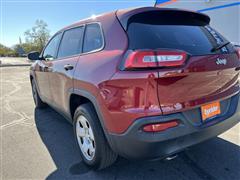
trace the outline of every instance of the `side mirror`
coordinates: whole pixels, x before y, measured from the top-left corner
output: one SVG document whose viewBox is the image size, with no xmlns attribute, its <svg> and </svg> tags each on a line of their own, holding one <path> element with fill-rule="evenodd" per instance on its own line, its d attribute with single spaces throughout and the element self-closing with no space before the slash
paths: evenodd
<svg viewBox="0 0 240 180">
<path fill-rule="evenodd" d="M 34 60 L 32 61 L 36 60 L 39 60 L 40 58 L 39 59 L 40 53 L 36 51 L 32 51 L 34 52 L 30 52 L 27 57 L 28 57 L 29 60 Z"/>
</svg>

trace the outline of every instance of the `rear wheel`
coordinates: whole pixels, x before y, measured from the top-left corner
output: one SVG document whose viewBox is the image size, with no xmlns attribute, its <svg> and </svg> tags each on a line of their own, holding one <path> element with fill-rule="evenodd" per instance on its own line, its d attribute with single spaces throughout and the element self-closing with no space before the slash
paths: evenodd
<svg viewBox="0 0 240 180">
<path fill-rule="evenodd" d="M 32 93 L 34 101 L 36 108 L 42 108 L 46 107 L 46 103 L 43 102 L 40 97 L 37 90 L 36 85 L 34 81 L 35 80 L 31 80 L 32 88 Z"/>
<path fill-rule="evenodd" d="M 117 154 L 114 153 L 109 146 L 108 142 L 107 142 L 98 118 L 94 108 L 93 107 L 90 103 L 89 103 L 79 106 L 76 110 L 74 116 L 74 129 L 75 135 L 80 151 L 81 156 L 84 162 L 89 166 L 94 168 L 95 169 L 101 169 L 105 168 L 109 166 L 115 162 L 117 158 Z"/>
</svg>

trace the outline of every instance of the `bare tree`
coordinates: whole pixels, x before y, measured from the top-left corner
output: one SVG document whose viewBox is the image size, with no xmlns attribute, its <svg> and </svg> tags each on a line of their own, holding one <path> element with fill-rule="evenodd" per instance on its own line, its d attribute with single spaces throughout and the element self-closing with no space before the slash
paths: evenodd
<svg viewBox="0 0 240 180">
<path fill-rule="evenodd" d="M 27 30 L 24 34 L 26 39 L 26 43 L 31 45 L 36 48 L 36 50 L 40 52 L 43 48 L 47 42 L 50 36 L 50 32 L 48 28 L 46 27 L 48 27 L 47 23 L 42 20 L 36 20 L 35 24 L 31 29 Z"/>
</svg>

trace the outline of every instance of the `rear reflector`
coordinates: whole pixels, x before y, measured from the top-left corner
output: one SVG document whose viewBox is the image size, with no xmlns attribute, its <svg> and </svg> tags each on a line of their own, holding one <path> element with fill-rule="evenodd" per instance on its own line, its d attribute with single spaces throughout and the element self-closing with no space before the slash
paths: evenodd
<svg viewBox="0 0 240 180">
<path fill-rule="evenodd" d="M 167 129 L 175 127 L 179 125 L 179 122 L 177 120 L 173 120 L 173 121 L 166 122 L 154 124 L 150 124 L 143 127 L 143 131 L 148 132 L 158 132 L 167 130 Z"/>
<path fill-rule="evenodd" d="M 125 61 L 124 67 L 125 69 L 140 68 L 167 67 L 178 66 L 182 65 L 185 61 L 187 57 L 187 56 L 186 52 L 180 51 L 169 51 L 163 50 L 165 51 L 128 51 L 128 55 L 126 60 Z"/>
</svg>

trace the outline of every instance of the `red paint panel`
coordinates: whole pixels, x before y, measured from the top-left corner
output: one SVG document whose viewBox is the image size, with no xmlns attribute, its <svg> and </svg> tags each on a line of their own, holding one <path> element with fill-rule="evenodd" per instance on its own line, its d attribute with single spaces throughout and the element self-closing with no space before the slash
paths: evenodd
<svg viewBox="0 0 240 180">
<path fill-rule="evenodd" d="M 100 94 L 99 98 L 103 103 L 101 107 L 104 111 L 104 116 L 109 118 L 105 118 L 106 122 L 108 125 L 108 131 L 116 133 L 122 133 L 136 120 L 141 117 L 158 115 L 162 114 L 159 104 L 157 94 L 157 82 L 158 74 L 156 70 L 155 71 L 139 72 L 118 71 L 112 78 L 112 79 L 100 84 Z"/>
<path fill-rule="evenodd" d="M 158 88 L 159 100 L 161 104 L 161 108 L 164 114 L 168 114 L 176 112 L 183 111 L 193 108 L 212 101 L 224 99 L 233 95 L 239 92 L 238 77 L 238 72 L 234 69 L 239 66 L 239 62 L 235 53 L 230 55 L 217 55 L 193 57 L 190 58 L 185 66 L 181 68 L 170 70 L 159 70 Z M 227 60 L 227 65 L 217 65 L 216 60 L 218 58 Z"/>
</svg>

